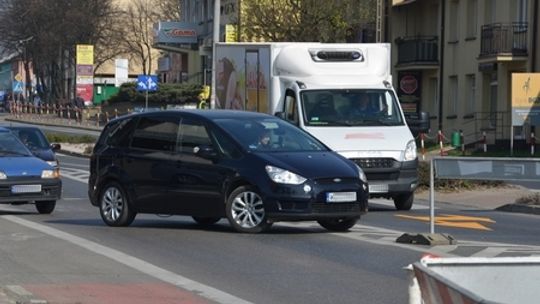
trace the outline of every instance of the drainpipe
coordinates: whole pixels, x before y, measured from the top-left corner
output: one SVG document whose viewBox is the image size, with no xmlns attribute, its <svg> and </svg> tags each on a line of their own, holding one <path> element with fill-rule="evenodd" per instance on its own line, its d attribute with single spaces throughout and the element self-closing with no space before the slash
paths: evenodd
<svg viewBox="0 0 540 304">
<path fill-rule="evenodd" d="M 534 0 L 533 8 L 533 12 L 532 37 L 532 45 L 531 72 L 535 72 L 536 68 L 537 46 L 537 34 L 539 29 L 538 28 L 538 0 Z"/>
<path fill-rule="evenodd" d="M 440 60 L 439 75 L 439 111 L 438 118 L 439 130 L 442 130 L 443 124 L 443 92 L 444 72 L 443 74 L 444 66 L 444 58 L 445 36 L 445 6 L 446 0 L 441 0 L 441 13 L 440 36 L 440 55 L 439 62 Z"/>
</svg>

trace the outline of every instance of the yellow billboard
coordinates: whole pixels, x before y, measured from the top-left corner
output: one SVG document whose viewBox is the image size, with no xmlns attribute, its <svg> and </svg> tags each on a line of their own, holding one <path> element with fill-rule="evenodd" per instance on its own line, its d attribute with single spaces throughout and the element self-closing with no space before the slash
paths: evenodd
<svg viewBox="0 0 540 304">
<path fill-rule="evenodd" d="M 94 63 L 94 46 L 92 45 L 77 45 L 76 48 L 76 64 L 79 65 L 93 65 Z"/>
<path fill-rule="evenodd" d="M 237 26 L 234 24 L 226 24 L 225 27 L 225 42 L 236 42 L 238 41 L 237 32 Z"/>
<path fill-rule="evenodd" d="M 512 76 L 512 125 L 516 126 L 520 126 L 526 123 L 535 125 L 540 123 L 540 73 L 513 73 Z"/>
</svg>

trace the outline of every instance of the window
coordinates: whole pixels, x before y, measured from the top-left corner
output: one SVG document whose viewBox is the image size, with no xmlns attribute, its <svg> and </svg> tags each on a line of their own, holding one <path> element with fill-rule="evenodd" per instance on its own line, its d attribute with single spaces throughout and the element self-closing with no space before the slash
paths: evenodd
<svg viewBox="0 0 540 304">
<path fill-rule="evenodd" d="M 194 148 L 201 146 L 211 146 L 211 141 L 207 131 L 205 127 L 201 122 L 190 119 L 183 119 L 182 121 L 180 130 L 178 151 L 182 153 L 194 154 Z"/>
<path fill-rule="evenodd" d="M 132 147 L 137 148 L 151 150 L 164 151 L 173 152 L 176 144 L 179 122 L 179 118 L 167 117 L 141 117 L 133 135 Z"/>
<path fill-rule="evenodd" d="M 295 95 L 293 91 L 289 90 L 288 90 L 286 94 L 285 101 L 285 109 L 286 119 L 291 122 L 297 125 L 299 124 L 298 114 Z"/>
<path fill-rule="evenodd" d="M 476 37 L 477 33 L 477 21 L 478 23 L 477 15 L 477 11 L 478 1 L 476 0 L 467 0 L 467 20 L 466 18 L 467 26 L 467 34 L 466 32 L 467 37 L 465 38 L 472 38 Z"/>
<path fill-rule="evenodd" d="M 470 74 L 466 76 L 467 87 L 466 110 L 467 114 L 472 114 L 475 112 L 476 108 L 476 81 L 475 76 L 474 74 Z"/>
<path fill-rule="evenodd" d="M 107 145 L 114 147 L 127 147 L 129 144 L 129 139 L 130 141 L 132 131 L 136 121 L 135 119 L 125 119 L 111 126 L 109 133 L 107 135 Z"/>
<path fill-rule="evenodd" d="M 450 3 L 450 7 L 449 34 L 448 41 L 451 42 L 457 42 L 459 39 L 459 35 L 458 31 L 459 29 L 458 12 L 459 4 L 458 0 L 452 0 Z"/>
<path fill-rule="evenodd" d="M 451 115 L 457 115 L 458 103 L 458 77 L 456 76 L 450 76 L 449 79 L 449 95 L 448 114 Z"/>
<path fill-rule="evenodd" d="M 496 10 L 495 0 L 486 0 L 485 5 L 485 9 L 484 14 L 485 24 L 490 24 L 495 22 Z"/>
<path fill-rule="evenodd" d="M 238 159 L 242 157 L 242 153 L 241 152 L 233 141 L 222 131 L 218 129 L 214 129 L 210 132 L 212 137 L 217 146 L 218 151 L 226 158 L 234 159 Z"/>
</svg>

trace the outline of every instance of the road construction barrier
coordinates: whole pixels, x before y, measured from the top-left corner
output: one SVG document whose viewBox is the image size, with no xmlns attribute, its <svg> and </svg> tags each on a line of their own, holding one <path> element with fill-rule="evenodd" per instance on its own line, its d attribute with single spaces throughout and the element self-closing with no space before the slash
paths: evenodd
<svg viewBox="0 0 540 304">
<path fill-rule="evenodd" d="M 409 304 L 433 303 L 448 304 L 477 303 L 537 303 L 540 296 L 539 281 L 540 283 L 540 257 L 495 257 L 491 258 L 469 257 L 453 258 L 425 257 L 411 266 L 415 276 L 409 275 Z M 411 271 L 410 265 L 407 270 Z"/>
</svg>

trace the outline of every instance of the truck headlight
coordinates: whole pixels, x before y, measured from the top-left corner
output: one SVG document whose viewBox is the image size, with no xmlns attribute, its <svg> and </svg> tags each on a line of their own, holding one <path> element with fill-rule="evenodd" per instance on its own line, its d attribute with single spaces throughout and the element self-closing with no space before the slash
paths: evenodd
<svg viewBox="0 0 540 304">
<path fill-rule="evenodd" d="M 0 180 L 4 180 L 8 178 L 7 177 L 5 173 L 0 171 Z"/>
<path fill-rule="evenodd" d="M 55 170 L 43 170 L 41 176 L 41 178 L 45 179 L 49 179 L 58 178 L 60 177 L 59 172 L 56 168 Z"/>
<path fill-rule="evenodd" d="M 286 184 L 300 185 L 306 181 L 306 178 L 286 170 L 276 167 L 268 165 L 266 166 L 265 167 L 266 171 L 271 180 L 277 183 Z"/>
<path fill-rule="evenodd" d="M 368 181 L 367 182 L 367 177 L 363 171 L 360 166 L 356 165 L 358 171 L 359 177 L 362 182 L 367 183 Z"/>
<path fill-rule="evenodd" d="M 412 140 L 407 143 L 404 154 L 404 160 L 406 161 L 410 161 L 416 159 L 417 155 L 417 151 L 416 144 L 414 140 Z"/>
</svg>

